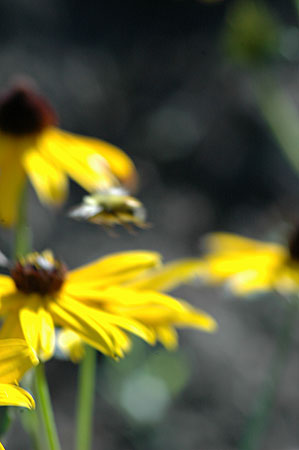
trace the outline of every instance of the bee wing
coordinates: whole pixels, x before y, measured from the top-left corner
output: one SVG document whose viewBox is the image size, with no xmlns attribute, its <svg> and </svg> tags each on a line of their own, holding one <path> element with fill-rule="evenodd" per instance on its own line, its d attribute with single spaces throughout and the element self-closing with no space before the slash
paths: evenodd
<svg viewBox="0 0 299 450">
<path fill-rule="evenodd" d="M 81 204 L 83 205 L 76 206 L 69 211 L 68 216 L 76 220 L 87 220 L 103 211 L 103 207 L 99 205 L 95 205 Z"/>
</svg>

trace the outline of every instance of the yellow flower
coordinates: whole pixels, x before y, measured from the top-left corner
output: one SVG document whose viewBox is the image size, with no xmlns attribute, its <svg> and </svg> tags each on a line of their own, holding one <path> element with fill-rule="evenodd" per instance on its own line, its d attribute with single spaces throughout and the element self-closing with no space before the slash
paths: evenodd
<svg viewBox="0 0 299 450">
<path fill-rule="evenodd" d="M 154 290 L 145 290 L 134 288 L 133 282 L 147 270 L 160 264 L 160 256 L 152 252 L 132 251 L 109 256 L 67 273 L 65 265 L 55 260 L 48 250 L 41 254 L 33 253 L 18 261 L 11 271 L 11 276 L 0 275 L 0 313 L 5 319 L 0 333 L 0 337 L 24 337 L 30 346 L 34 348 L 41 359 L 46 360 L 52 356 L 55 343 L 55 324 L 79 334 L 81 339 L 105 354 L 114 357 L 120 357 L 130 348 L 130 340 L 126 332 L 134 333 L 152 345 L 158 339 L 169 347 L 174 345 L 176 336 L 172 326 L 194 326 L 207 331 L 215 330 L 215 322 L 209 315 L 191 308 L 187 303 L 181 302 Z"/>
<path fill-rule="evenodd" d="M 2 339 L 0 342 L 0 406 L 16 406 L 25 407 L 31 409 L 35 407 L 34 401 L 31 395 L 26 391 L 17 385 L 18 381 L 22 378 L 23 374 L 33 366 L 38 364 L 38 359 L 34 351 L 30 349 L 25 341 L 21 339 Z M 5 448 L 0 444 L 0 450 Z"/>
<path fill-rule="evenodd" d="M 118 180 L 129 187 L 133 187 L 136 182 L 136 173 L 133 163 L 121 150 L 101 140 L 84 137 L 62 131 L 56 127 L 58 121 L 55 113 L 46 100 L 26 86 L 20 84 L 4 95 L 0 101 L 0 216 L 3 225 L 10 226 L 16 221 L 18 202 L 27 174 L 41 201 L 46 204 L 55 205 L 61 204 L 66 198 L 68 187 L 68 175 L 87 190 L 91 192 L 118 184 Z"/>
<path fill-rule="evenodd" d="M 154 291 L 167 291 L 193 278 L 198 276 L 198 268 L 201 263 L 196 259 L 191 258 L 178 261 L 144 271 L 131 280 L 123 279 L 118 280 L 119 286 L 110 287 L 97 294 L 97 289 L 102 288 L 101 280 L 87 280 L 82 286 L 82 295 L 77 285 L 73 291 L 74 296 L 84 295 L 86 304 L 98 308 L 103 308 L 111 313 L 131 318 L 141 323 L 154 334 L 155 338 L 163 344 L 169 350 L 176 348 L 178 339 L 175 328 L 194 327 L 210 332 L 215 331 L 217 327 L 215 320 L 205 312 L 193 308 L 187 303 Z M 69 330 L 62 330 L 59 335 L 59 347 L 72 361 L 77 362 L 82 358 L 84 351 L 80 338 L 74 333 Z M 73 278 L 73 282 L 79 281 L 81 276 L 80 271 Z"/>
<path fill-rule="evenodd" d="M 227 233 L 214 233 L 208 236 L 205 241 L 207 253 L 203 258 L 201 267 L 199 267 L 199 273 L 204 279 L 214 284 L 226 282 L 233 292 L 239 295 L 246 295 L 258 291 L 263 292 L 271 290 L 276 290 L 284 294 L 298 292 L 299 286 L 299 233 L 298 229 L 291 238 L 288 246 L 284 246 L 277 244 L 258 241 Z"/>
</svg>

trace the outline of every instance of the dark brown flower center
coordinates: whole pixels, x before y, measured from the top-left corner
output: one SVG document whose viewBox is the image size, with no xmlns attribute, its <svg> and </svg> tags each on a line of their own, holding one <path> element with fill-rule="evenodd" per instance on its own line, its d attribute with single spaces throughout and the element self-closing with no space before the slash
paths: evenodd
<svg viewBox="0 0 299 450">
<path fill-rule="evenodd" d="M 18 136 L 37 133 L 46 127 L 57 125 L 58 121 L 56 114 L 46 99 L 43 98 L 27 87 L 21 86 L 16 86 L 0 98 L 0 128 L 3 132 Z"/>
<path fill-rule="evenodd" d="M 288 245 L 289 253 L 292 260 L 299 261 L 299 229 L 298 225 L 292 234 L 291 234 Z"/>
<path fill-rule="evenodd" d="M 62 287 L 67 271 L 66 265 L 58 261 L 51 261 L 42 255 L 32 254 L 28 260 L 17 261 L 15 265 L 11 270 L 11 276 L 13 279 L 18 290 L 26 294 L 36 293 L 42 295 L 47 295 L 55 293 Z"/>
</svg>

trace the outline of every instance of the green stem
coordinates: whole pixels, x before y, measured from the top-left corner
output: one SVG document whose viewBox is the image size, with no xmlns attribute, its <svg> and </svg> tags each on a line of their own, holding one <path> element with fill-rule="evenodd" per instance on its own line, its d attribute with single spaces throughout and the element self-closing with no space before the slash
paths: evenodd
<svg viewBox="0 0 299 450">
<path fill-rule="evenodd" d="M 79 382 L 78 389 L 77 412 L 76 442 L 76 450 L 90 450 L 92 438 L 92 421 L 95 391 L 96 369 L 96 350 L 90 346 L 86 346 L 85 352 L 85 356 L 79 367 Z"/>
<path fill-rule="evenodd" d="M 50 395 L 46 378 L 44 364 L 40 363 L 35 369 L 35 388 L 37 395 L 38 404 L 37 405 L 38 410 L 43 422 L 48 443 L 49 450 L 59 450 L 61 449 L 57 433 L 56 428 L 51 402 Z"/>
<path fill-rule="evenodd" d="M 25 255 L 31 251 L 31 232 L 27 222 L 27 202 L 28 188 L 28 184 L 26 183 L 20 196 L 18 212 L 17 219 L 15 227 L 15 239 L 14 250 L 13 255 L 15 259 Z"/>
<path fill-rule="evenodd" d="M 239 450 L 255 450 L 260 448 L 263 435 L 269 420 L 271 411 L 275 401 L 275 397 L 283 374 L 286 361 L 289 353 L 290 345 L 295 327 L 297 316 L 299 303 L 297 298 L 295 298 L 287 304 L 287 309 L 285 319 L 279 334 L 275 353 L 266 379 L 259 394 L 257 401 L 249 418 L 246 428 L 239 446 Z"/>
<path fill-rule="evenodd" d="M 273 74 L 269 75 L 264 73 L 256 76 L 254 85 L 257 103 L 264 118 L 285 155 L 294 168 L 299 172 L 299 115 L 293 101 L 284 89 L 280 87 L 278 83 L 275 82 Z"/>
</svg>

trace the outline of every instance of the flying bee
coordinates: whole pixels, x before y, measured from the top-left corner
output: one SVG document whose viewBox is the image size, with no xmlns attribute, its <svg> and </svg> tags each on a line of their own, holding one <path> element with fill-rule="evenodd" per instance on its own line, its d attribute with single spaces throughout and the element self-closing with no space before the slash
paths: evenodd
<svg viewBox="0 0 299 450">
<path fill-rule="evenodd" d="M 107 227 L 112 227 L 115 225 L 122 225 L 132 232 L 131 224 L 132 224 L 140 228 L 145 228 L 149 225 L 146 222 L 146 212 L 142 203 L 137 199 L 129 195 L 127 191 L 119 187 L 115 187 L 105 190 L 99 191 L 91 195 L 84 196 L 81 204 L 73 208 L 69 213 L 69 217 L 79 220 L 86 221 Z"/>
</svg>

